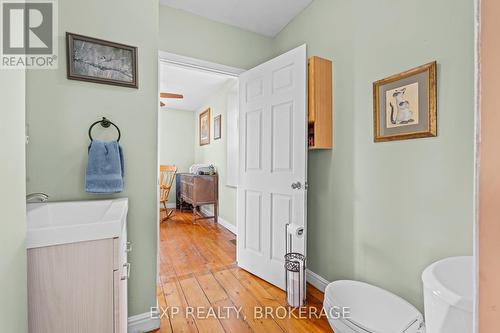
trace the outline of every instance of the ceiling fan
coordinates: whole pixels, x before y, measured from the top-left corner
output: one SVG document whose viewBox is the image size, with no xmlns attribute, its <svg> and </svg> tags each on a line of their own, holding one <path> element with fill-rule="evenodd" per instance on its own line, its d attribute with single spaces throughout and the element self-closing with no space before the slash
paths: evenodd
<svg viewBox="0 0 500 333">
<path fill-rule="evenodd" d="M 183 95 L 181 94 L 166 92 L 160 92 L 160 98 L 164 98 L 179 99 L 183 99 Z M 164 102 L 160 101 L 160 107 L 164 107 L 166 105 Z"/>
</svg>

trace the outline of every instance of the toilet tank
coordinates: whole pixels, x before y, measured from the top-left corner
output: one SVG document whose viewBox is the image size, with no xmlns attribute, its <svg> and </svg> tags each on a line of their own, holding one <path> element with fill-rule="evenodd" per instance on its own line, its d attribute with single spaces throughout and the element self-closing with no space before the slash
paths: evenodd
<svg viewBox="0 0 500 333">
<path fill-rule="evenodd" d="M 427 267 L 423 272 L 422 277 L 424 288 L 424 300 L 426 331 L 428 333 L 471 333 L 473 325 L 472 321 L 473 303 L 473 261 L 472 256 L 465 256 L 461 257 L 451 257 L 436 262 Z"/>
</svg>

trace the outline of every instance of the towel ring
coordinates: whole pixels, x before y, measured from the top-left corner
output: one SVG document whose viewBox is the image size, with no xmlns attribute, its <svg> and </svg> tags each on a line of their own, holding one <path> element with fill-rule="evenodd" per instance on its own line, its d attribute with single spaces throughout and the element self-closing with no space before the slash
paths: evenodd
<svg viewBox="0 0 500 333">
<path fill-rule="evenodd" d="M 102 120 L 97 121 L 92 124 L 89 128 L 88 134 L 91 141 L 93 141 L 93 139 L 91 133 L 92 129 L 95 125 L 100 123 L 102 127 L 107 128 L 109 128 L 111 124 L 112 125 L 115 127 L 118 133 L 117 143 L 118 142 L 119 142 L 121 137 L 121 133 L 119 127 L 115 124 L 105 117 L 103 117 Z"/>
</svg>

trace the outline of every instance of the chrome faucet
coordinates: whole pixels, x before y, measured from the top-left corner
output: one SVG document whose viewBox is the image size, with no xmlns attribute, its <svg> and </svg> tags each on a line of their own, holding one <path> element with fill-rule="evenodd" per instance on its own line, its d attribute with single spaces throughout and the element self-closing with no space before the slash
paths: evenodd
<svg viewBox="0 0 500 333">
<path fill-rule="evenodd" d="M 32 193 L 27 195 L 26 198 L 26 202 L 44 202 L 48 201 L 49 197 L 47 194 L 40 192 L 36 192 L 38 193 Z"/>
</svg>

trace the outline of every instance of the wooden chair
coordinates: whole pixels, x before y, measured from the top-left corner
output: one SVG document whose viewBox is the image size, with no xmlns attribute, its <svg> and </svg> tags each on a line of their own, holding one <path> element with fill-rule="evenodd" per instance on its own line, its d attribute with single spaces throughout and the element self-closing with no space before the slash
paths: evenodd
<svg viewBox="0 0 500 333">
<path fill-rule="evenodd" d="M 177 172 L 177 167 L 174 165 L 160 165 L 160 204 L 163 204 L 166 213 L 166 217 L 161 220 L 161 222 L 167 220 L 173 216 L 175 209 L 167 209 L 167 203 L 172 186 L 173 182 L 175 181 L 175 177 Z"/>
</svg>

